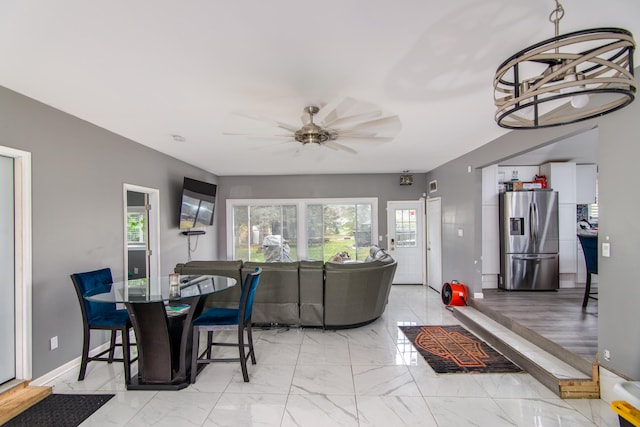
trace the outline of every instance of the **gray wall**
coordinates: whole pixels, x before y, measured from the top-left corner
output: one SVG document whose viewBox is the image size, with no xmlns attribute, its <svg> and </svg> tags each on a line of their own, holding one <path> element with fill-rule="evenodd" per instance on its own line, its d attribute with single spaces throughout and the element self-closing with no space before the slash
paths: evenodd
<svg viewBox="0 0 640 427">
<path fill-rule="evenodd" d="M 123 280 L 124 241 L 123 234 L 123 183 L 160 189 L 161 274 L 168 274 L 177 263 L 187 260 L 187 239 L 178 232 L 179 201 L 183 177 L 187 176 L 216 183 L 215 176 L 35 101 L 0 87 L 0 145 L 32 152 L 33 312 L 33 378 L 37 378 L 79 356 L 82 343 L 81 313 L 69 274 L 111 266 L 114 280 Z M 207 235 L 201 236 L 195 257 L 216 258 L 214 228 Z M 59 349 L 49 351 L 49 338 L 59 336 Z M 94 335 L 97 345 L 105 335 Z"/>
<path fill-rule="evenodd" d="M 481 180 L 479 168 L 492 164 L 542 145 L 559 140 L 597 126 L 599 130 L 598 174 L 599 188 L 599 236 L 602 243 L 608 235 L 611 246 L 611 258 L 599 258 L 599 334 L 599 357 L 601 365 L 629 379 L 640 380 L 640 322 L 636 315 L 640 301 L 640 286 L 637 279 L 637 259 L 640 254 L 640 200 L 634 175 L 637 170 L 640 156 L 640 101 L 636 101 L 629 106 L 612 114 L 580 123 L 548 129 L 513 131 L 428 173 L 427 181 L 438 179 L 438 195 L 442 197 L 443 227 L 443 280 L 457 279 L 466 283 L 475 292 L 481 292 L 481 191 L 478 184 Z M 611 351 L 611 360 L 607 361 L 602 355 L 605 348 Z M 455 231 L 460 227 L 465 229 L 464 238 L 458 238 Z M 476 171 L 467 173 L 468 164 Z"/>
<path fill-rule="evenodd" d="M 298 198 L 335 198 L 378 197 L 378 232 L 385 240 L 380 244 L 386 248 L 387 221 L 386 206 L 388 201 L 417 200 L 426 192 L 425 174 L 414 174 L 414 183 L 410 186 L 399 186 L 399 174 L 323 175 L 277 176 L 223 176 L 218 178 L 219 185 L 217 195 L 216 218 L 218 242 L 218 252 L 222 258 L 226 255 L 226 199 L 275 199 Z"/>
</svg>

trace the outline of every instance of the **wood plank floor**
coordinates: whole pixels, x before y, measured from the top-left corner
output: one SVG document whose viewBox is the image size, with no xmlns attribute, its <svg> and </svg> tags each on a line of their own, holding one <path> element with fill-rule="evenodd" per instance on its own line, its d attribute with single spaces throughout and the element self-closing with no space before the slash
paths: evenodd
<svg viewBox="0 0 640 427">
<path fill-rule="evenodd" d="M 508 291 L 489 289 L 483 290 L 484 298 L 476 301 L 495 310 L 590 362 L 594 363 L 597 353 L 598 306 L 597 300 L 591 299 L 586 309 L 582 309 L 583 289 L 562 289 L 555 291 Z"/>
</svg>

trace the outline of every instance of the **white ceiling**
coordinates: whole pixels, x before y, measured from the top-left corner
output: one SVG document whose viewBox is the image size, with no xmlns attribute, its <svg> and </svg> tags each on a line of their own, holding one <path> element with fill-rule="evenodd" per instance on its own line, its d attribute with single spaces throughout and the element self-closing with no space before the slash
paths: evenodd
<svg viewBox="0 0 640 427">
<path fill-rule="evenodd" d="M 556 2 L 549 0 L 460 0 L 447 2 L 428 0 L 326 0 L 322 1 L 284 0 L 215 1 L 211 0 L 137 0 L 5 0 L 0 3 L 0 85 L 13 90 L 218 175 L 229 175 L 426 172 L 505 133 L 493 120 L 493 75 L 498 65 L 516 51 L 553 35 L 553 26 L 547 19 Z M 324 104 L 347 96 L 376 104 L 386 112 L 399 115 L 403 128 L 393 141 L 382 144 L 349 143 L 359 154 L 326 149 L 298 150 L 299 144 L 224 135 L 224 131 L 252 131 L 256 121 L 238 122 L 237 112 L 258 114 L 298 126 L 303 107 L 312 103 Z M 640 35 L 640 0 L 562 0 L 566 14 L 560 24 L 561 33 L 601 26 L 622 27 Z M 176 134 L 187 139 L 183 142 L 173 141 Z M 637 50 L 634 63 L 640 63 Z"/>
</svg>

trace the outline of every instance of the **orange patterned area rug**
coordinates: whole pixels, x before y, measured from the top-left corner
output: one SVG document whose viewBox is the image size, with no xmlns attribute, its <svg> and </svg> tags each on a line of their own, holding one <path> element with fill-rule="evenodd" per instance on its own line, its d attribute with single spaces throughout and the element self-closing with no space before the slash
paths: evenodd
<svg viewBox="0 0 640 427">
<path fill-rule="evenodd" d="M 523 370 L 484 342 L 459 325 L 449 325 L 445 326 L 398 326 L 417 350 L 437 373 L 502 373 L 521 372 Z"/>
</svg>

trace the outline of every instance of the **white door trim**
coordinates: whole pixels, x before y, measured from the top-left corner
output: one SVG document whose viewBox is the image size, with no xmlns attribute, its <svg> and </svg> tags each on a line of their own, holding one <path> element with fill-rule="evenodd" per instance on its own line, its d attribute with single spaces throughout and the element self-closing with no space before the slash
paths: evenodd
<svg viewBox="0 0 640 427">
<path fill-rule="evenodd" d="M 14 159 L 15 213 L 15 304 L 16 374 L 16 380 L 30 380 L 32 375 L 32 203 L 31 180 L 31 153 L 7 147 L 0 146 L 0 155 Z"/>
<path fill-rule="evenodd" d="M 439 241 L 441 246 L 437 250 L 440 255 L 440 263 L 439 270 L 442 275 L 442 210 L 441 204 L 442 205 L 441 197 L 434 197 L 426 200 L 426 210 L 427 224 L 426 228 L 427 242 L 427 252 L 426 256 L 428 260 L 427 263 L 427 284 L 433 289 L 440 292 L 441 283 L 435 284 L 431 282 L 431 278 L 432 270 L 430 253 L 434 250 L 430 245 L 431 236 L 429 235 L 430 225 L 433 220 L 437 220 L 439 223 L 440 237 Z M 429 205 L 432 203 L 438 203 L 440 210 L 440 216 L 437 218 L 431 218 L 429 213 L 430 211 Z M 442 282 L 442 277 L 440 277 L 440 282 Z"/>
<path fill-rule="evenodd" d="M 149 234 L 149 248 L 151 252 L 148 271 L 149 277 L 160 277 L 161 273 L 160 266 L 160 211 L 159 190 L 125 183 L 123 186 L 123 223 L 124 261 L 123 280 L 127 280 L 128 264 L 127 225 L 127 192 L 132 191 L 141 193 L 145 193 L 149 195 L 149 204 L 151 208 L 149 212 L 149 218 L 150 226 L 148 230 Z"/>
</svg>

